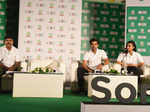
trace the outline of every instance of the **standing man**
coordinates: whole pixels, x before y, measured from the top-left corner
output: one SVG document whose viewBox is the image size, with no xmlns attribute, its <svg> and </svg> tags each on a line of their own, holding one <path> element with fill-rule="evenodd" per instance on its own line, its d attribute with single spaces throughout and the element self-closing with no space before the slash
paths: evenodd
<svg viewBox="0 0 150 112">
<path fill-rule="evenodd" d="M 6 37 L 4 41 L 4 43 L 5 45 L 1 47 L 0 48 L 0 68 L 2 71 L 2 73 L 0 75 L 4 74 L 6 71 L 14 71 L 19 67 L 20 67 L 21 60 L 20 55 L 18 51 L 18 49 L 13 46 L 14 41 L 13 40 L 11 37 Z"/>
<path fill-rule="evenodd" d="M 94 38 L 89 41 L 91 49 L 90 51 L 86 53 L 83 60 L 82 67 L 80 67 L 77 69 L 77 73 L 78 81 L 79 92 L 83 92 L 84 90 L 84 77 L 86 74 L 84 73 L 90 73 L 96 71 L 94 70 L 98 70 L 101 71 L 104 65 L 110 64 L 109 63 L 109 61 L 107 55 L 104 50 L 98 49 L 99 43 L 97 39 Z M 102 59 L 104 62 L 104 64 L 102 64 Z"/>
</svg>

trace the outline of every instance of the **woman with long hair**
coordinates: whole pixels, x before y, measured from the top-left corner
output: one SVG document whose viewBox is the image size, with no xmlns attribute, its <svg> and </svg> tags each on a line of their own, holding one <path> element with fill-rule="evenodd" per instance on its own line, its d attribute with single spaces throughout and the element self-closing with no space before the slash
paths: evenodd
<svg viewBox="0 0 150 112">
<path fill-rule="evenodd" d="M 144 61 L 142 56 L 137 52 L 136 51 L 136 46 L 135 42 L 131 40 L 132 41 L 128 41 L 126 45 L 126 49 L 125 52 L 121 53 L 118 57 L 117 62 L 119 64 L 124 68 L 125 67 L 127 68 L 127 72 L 131 74 L 132 73 L 133 75 L 137 75 L 139 76 L 143 74 L 143 73 L 142 69 L 141 69 L 144 64 Z"/>
</svg>

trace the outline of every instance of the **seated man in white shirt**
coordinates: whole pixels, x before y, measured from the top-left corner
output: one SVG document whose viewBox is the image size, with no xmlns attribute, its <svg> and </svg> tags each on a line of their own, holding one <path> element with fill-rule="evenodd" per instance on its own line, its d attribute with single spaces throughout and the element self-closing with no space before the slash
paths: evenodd
<svg viewBox="0 0 150 112">
<path fill-rule="evenodd" d="M 82 66 L 78 68 L 77 73 L 78 82 L 79 92 L 83 92 L 84 90 L 84 79 L 83 77 L 87 74 L 85 73 L 95 72 L 93 71 L 97 70 L 101 71 L 103 66 L 109 64 L 109 61 L 107 56 L 104 50 L 98 49 L 99 43 L 97 39 L 94 38 L 90 40 L 90 44 L 91 50 L 85 54 L 83 61 Z M 102 65 L 102 60 L 104 60 L 104 65 Z"/>
<path fill-rule="evenodd" d="M 4 41 L 4 43 L 5 45 L 1 47 L 0 48 L 0 68 L 2 71 L 0 75 L 4 74 L 6 71 L 14 71 L 19 67 L 20 67 L 21 60 L 20 55 L 18 49 L 13 46 L 13 42 L 14 42 L 12 38 L 10 37 L 6 37 Z"/>
</svg>

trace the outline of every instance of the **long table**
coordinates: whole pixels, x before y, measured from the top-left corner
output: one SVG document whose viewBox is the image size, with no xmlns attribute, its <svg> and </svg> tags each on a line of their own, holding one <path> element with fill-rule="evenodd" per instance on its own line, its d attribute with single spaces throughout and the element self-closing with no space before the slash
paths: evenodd
<svg viewBox="0 0 150 112">
<path fill-rule="evenodd" d="M 64 77 L 63 73 L 54 73 L 44 74 L 28 73 L 14 73 L 13 88 L 13 97 L 57 97 L 62 98 L 63 96 L 63 89 Z"/>
</svg>

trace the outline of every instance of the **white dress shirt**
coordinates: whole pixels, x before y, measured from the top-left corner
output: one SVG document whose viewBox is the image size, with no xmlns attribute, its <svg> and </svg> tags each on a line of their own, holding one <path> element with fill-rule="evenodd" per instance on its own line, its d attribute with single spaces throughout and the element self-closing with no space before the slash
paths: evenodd
<svg viewBox="0 0 150 112">
<path fill-rule="evenodd" d="M 103 60 L 108 58 L 106 52 L 103 50 L 97 49 L 96 54 L 93 53 L 92 50 L 91 50 L 85 54 L 84 59 L 84 60 L 88 61 L 88 65 L 87 66 L 92 69 L 95 70 L 98 65 L 102 63 L 102 59 Z"/>
<path fill-rule="evenodd" d="M 126 53 L 121 53 L 118 57 L 117 61 L 126 63 L 127 64 L 135 64 L 144 63 L 144 61 L 142 57 L 139 53 L 133 51 L 133 53 L 131 56 L 129 53 L 125 54 Z"/>
<path fill-rule="evenodd" d="M 16 62 L 22 61 L 21 60 L 21 59 L 18 49 L 13 46 L 12 46 L 11 50 L 9 50 L 5 47 L 7 46 L 4 46 L 0 47 L 0 58 L 1 64 L 2 62 L 5 66 L 10 67 Z"/>
</svg>

